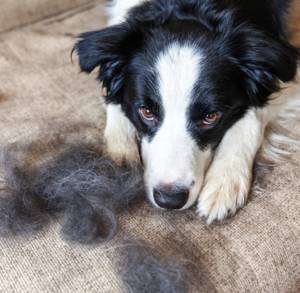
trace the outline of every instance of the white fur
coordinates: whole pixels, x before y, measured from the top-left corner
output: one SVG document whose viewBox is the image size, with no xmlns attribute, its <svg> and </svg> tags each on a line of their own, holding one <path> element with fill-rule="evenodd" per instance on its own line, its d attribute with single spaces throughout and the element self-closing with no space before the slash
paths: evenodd
<svg viewBox="0 0 300 293">
<path fill-rule="evenodd" d="M 299 121 L 300 113 L 300 86 L 299 81 L 297 82 L 283 85 L 283 89 L 272 97 L 272 105 L 277 103 L 276 110 L 274 112 L 266 129 L 265 138 L 258 157 L 258 160 L 267 161 L 279 162 L 285 159 L 292 154 L 287 149 L 293 146 L 298 148 L 300 144 L 298 132 L 293 123 L 295 121 Z M 286 146 L 284 151 L 282 148 L 284 144 Z M 300 75 L 300 70 L 298 76 Z"/>
<path fill-rule="evenodd" d="M 125 20 L 126 15 L 131 8 L 143 2 L 145 2 L 145 0 L 113 0 L 111 4 L 108 7 L 108 11 L 109 17 L 108 24 L 110 25 L 114 25 L 120 23 Z"/>
<path fill-rule="evenodd" d="M 252 179 L 253 164 L 258 151 L 263 145 L 266 158 L 270 159 L 270 149 L 272 142 L 265 146 L 264 137 L 266 127 L 275 120 L 290 101 L 295 99 L 291 93 L 294 92 L 293 87 L 289 84 L 280 92 L 271 97 L 269 105 L 261 109 L 250 109 L 245 116 L 236 123 L 232 128 L 228 130 L 216 152 L 212 163 L 206 175 L 204 186 L 199 198 L 197 211 L 202 216 L 206 217 L 208 223 L 218 220 L 224 219 L 227 215 L 231 215 L 235 214 L 236 210 L 244 205 L 250 190 Z M 281 136 L 274 136 L 282 142 L 289 140 L 285 137 Z M 281 150 L 277 148 L 277 153 Z"/>
<path fill-rule="evenodd" d="M 104 136 L 106 143 L 106 150 L 109 156 L 116 161 L 120 163 L 124 161 L 133 162 L 138 162 L 139 158 L 137 146 L 135 137 L 136 133 L 134 126 L 132 124 L 122 111 L 120 105 L 109 104 L 107 107 L 107 118 L 105 131 Z"/>
<path fill-rule="evenodd" d="M 184 209 L 191 206 L 197 198 L 201 187 L 206 165 L 210 158 L 210 151 L 202 152 L 197 145 L 188 131 L 188 108 L 192 100 L 192 91 L 201 71 L 201 64 L 202 56 L 190 45 L 181 46 L 175 43 L 159 56 L 156 65 L 156 69 L 159 83 L 158 88 L 162 102 L 164 113 L 164 117 L 162 124 L 152 140 L 144 138 L 142 142 L 142 152 L 145 165 L 145 181 L 150 199 L 153 203 L 153 189 L 159 185 L 179 185 L 187 188 L 191 188 L 189 199 Z"/>
<path fill-rule="evenodd" d="M 206 175 L 204 186 L 198 204 L 198 213 L 207 218 L 207 222 L 210 223 L 216 219 L 221 220 L 229 214 L 234 214 L 238 208 L 244 205 L 249 192 L 252 179 L 252 172 L 254 159 L 263 139 L 263 114 L 261 110 L 250 109 L 244 117 L 228 130 L 216 152 L 212 163 Z"/>
</svg>

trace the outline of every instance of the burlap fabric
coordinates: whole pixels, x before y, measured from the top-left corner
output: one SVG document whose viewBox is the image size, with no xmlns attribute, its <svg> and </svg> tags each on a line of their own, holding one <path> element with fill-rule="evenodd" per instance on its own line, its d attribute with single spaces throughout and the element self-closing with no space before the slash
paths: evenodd
<svg viewBox="0 0 300 293">
<path fill-rule="evenodd" d="M 268 292 L 276 293 L 300 291 L 300 156 L 299 152 L 292 155 L 292 160 L 277 167 L 270 173 L 263 193 L 251 196 L 247 206 L 234 217 L 219 224 L 208 226 L 196 216 L 193 210 L 182 213 L 163 213 L 152 208 L 147 204 L 133 211 L 129 211 L 122 215 L 119 234 L 111 243 L 94 247 L 88 247 L 66 243 L 60 239 L 58 227 L 55 223 L 47 230 L 32 239 L 19 238 L 0 240 L 0 292 L 34 292 L 124 292 L 124 287 L 114 270 L 114 263 L 118 256 L 118 244 L 120 239 L 127 237 L 144 239 L 160 255 L 183 255 L 193 260 L 194 266 L 191 282 L 191 292 Z M 11 143 L 24 144 L 36 140 L 41 134 L 48 139 L 55 136 L 53 132 L 61 132 L 57 143 L 78 137 L 93 142 L 101 141 L 104 121 L 104 114 L 100 90 L 93 77 L 80 74 L 76 62 L 72 65 L 70 53 L 74 40 L 73 36 L 80 32 L 99 28 L 104 25 L 104 8 L 102 3 L 90 9 L 53 18 L 0 36 L 0 143 L 5 144 Z M 39 156 L 40 147 L 34 148 L 32 159 Z M 55 3 L 71 3 L 71 1 L 51 1 Z M 298 128 L 299 124 L 292 123 L 293 127 Z M 45 1 L 29 1 L 35 3 Z"/>
<path fill-rule="evenodd" d="M 96 1 L 90 0 L 24 0 L 20 1 L 12 0 L 0 0 L 0 32 L 2 32 L 10 30 L 20 26 L 36 22 L 50 16 L 53 16 L 71 9 L 79 8 L 83 8 L 83 6 L 89 6 Z"/>
</svg>

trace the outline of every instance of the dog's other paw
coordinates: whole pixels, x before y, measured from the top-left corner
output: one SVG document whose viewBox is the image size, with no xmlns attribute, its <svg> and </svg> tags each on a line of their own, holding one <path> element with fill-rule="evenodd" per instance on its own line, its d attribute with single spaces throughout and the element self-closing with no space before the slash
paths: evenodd
<svg viewBox="0 0 300 293">
<path fill-rule="evenodd" d="M 107 155 L 114 161 L 118 164 L 129 163 L 139 163 L 139 155 L 138 148 L 136 140 L 136 133 L 135 129 L 131 123 L 122 111 L 119 105 L 113 105 L 109 104 L 107 107 L 107 122 L 106 127 L 104 133 L 104 137 L 106 148 L 105 150 Z"/>
<path fill-rule="evenodd" d="M 199 198 L 197 208 L 197 213 L 207 219 L 207 223 L 209 224 L 216 220 L 222 220 L 228 216 L 234 215 L 238 209 L 244 205 L 247 199 L 252 179 L 251 173 L 235 170 L 224 170 L 223 175 L 220 171 L 215 173 L 214 170 L 209 170 L 204 186 Z"/>
<path fill-rule="evenodd" d="M 106 140 L 106 147 L 105 151 L 106 155 L 119 165 L 121 165 L 125 163 L 134 164 L 139 164 L 140 160 L 139 158 L 137 146 L 134 144 L 119 144 L 114 142 L 109 144 Z"/>
<path fill-rule="evenodd" d="M 257 152 L 262 144 L 263 140 L 265 123 L 264 120 L 264 112 L 256 109 L 250 109 L 245 116 L 232 126 L 226 133 L 216 151 L 212 162 L 206 175 L 204 186 L 198 201 L 198 213 L 202 216 L 206 217 L 208 223 L 218 220 L 222 220 L 229 215 L 234 215 L 238 209 L 244 205 L 247 199 L 250 189 L 252 181 L 252 177 L 253 165 Z"/>
</svg>

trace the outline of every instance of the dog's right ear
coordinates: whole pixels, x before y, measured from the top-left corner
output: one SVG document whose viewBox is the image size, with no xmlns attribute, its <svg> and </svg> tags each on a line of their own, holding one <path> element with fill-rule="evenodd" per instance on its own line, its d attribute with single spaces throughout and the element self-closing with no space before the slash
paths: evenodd
<svg viewBox="0 0 300 293">
<path fill-rule="evenodd" d="M 122 96 L 122 92 L 124 85 L 125 78 L 128 62 L 141 45 L 143 40 L 143 35 L 139 30 L 135 29 L 127 23 L 125 22 L 119 25 L 111 26 L 99 31 L 94 31 L 81 34 L 80 39 L 75 46 L 74 49 L 77 53 L 79 57 L 79 62 L 81 70 L 88 73 L 92 72 L 95 68 L 99 67 L 99 73 L 98 77 L 106 91 L 106 98 L 108 102 L 119 103 Z"/>
</svg>

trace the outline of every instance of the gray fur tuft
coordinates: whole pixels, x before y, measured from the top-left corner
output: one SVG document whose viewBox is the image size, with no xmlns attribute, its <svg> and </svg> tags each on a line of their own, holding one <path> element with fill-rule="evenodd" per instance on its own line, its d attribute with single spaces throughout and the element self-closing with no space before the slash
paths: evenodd
<svg viewBox="0 0 300 293">
<path fill-rule="evenodd" d="M 116 213 L 121 209 L 125 209 L 139 198 L 145 196 L 141 170 L 137 167 L 129 166 L 118 166 L 112 161 L 103 157 L 92 148 L 82 147 L 69 149 L 54 159 L 44 164 L 37 169 L 28 171 L 13 154 L 6 151 L 2 153 L 2 165 L 4 172 L 5 187 L 0 192 L 0 234 L 4 236 L 34 232 L 45 227 L 52 213 L 62 213 L 64 218 L 62 230 L 66 239 L 83 243 L 101 242 L 110 240 L 117 233 L 117 218 Z"/>
</svg>

